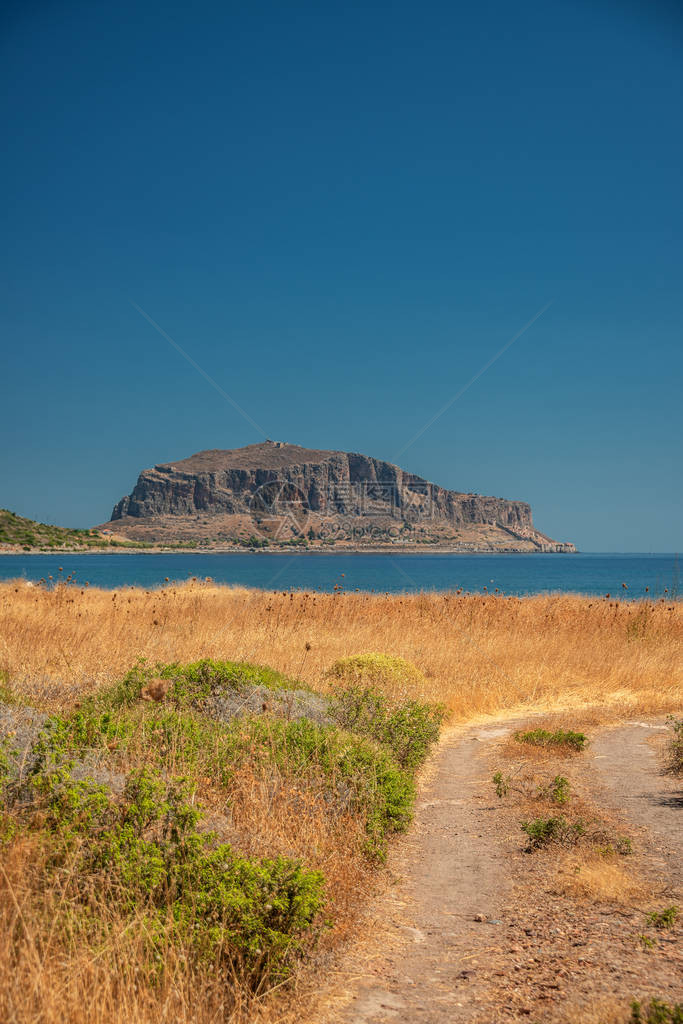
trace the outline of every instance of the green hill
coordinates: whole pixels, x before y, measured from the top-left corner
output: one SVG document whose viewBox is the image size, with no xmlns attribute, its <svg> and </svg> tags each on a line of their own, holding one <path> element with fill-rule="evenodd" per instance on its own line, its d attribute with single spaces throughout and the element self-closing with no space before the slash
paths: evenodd
<svg viewBox="0 0 683 1024">
<path fill-rule="evenodd" d="M 109 546 L 109 541 L 96 530 L 67 528 L 49 525 L 31 520 L 17 515 L 6 509 L 0 509 L 0 548 L 6 545 L 19 546 L 25 550 L 40 549 L 55 549 Z"/>
</svg>

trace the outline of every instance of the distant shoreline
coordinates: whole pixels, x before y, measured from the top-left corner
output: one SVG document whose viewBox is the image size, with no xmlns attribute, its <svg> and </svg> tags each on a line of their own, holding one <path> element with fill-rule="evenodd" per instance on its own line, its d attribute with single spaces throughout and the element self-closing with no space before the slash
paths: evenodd
<svg viewBox="0 0 683 1024">
<path fill-rule="evenodd" d="M 373 547 L 331 547 L 252 548 L 235 546 L 205 549 L 199 548 L 177 548 L 155 547 L 136 548 L 106 547 L 98 548 L 94 547 L 52 550 L 33 550 L 25 551 L 21 547 L 0 549 L 0 556 L 29 556 L 46 555 L 58 557 L 64 555 L 193 555 L 234 554 L 267 555 L 334 555 L 357 554 L 456 554 L 464 555 L 483 554 L 501 555 L 505 554 L 536 555 L 578 554 L 578 550 L 570 551 L 560 551 L 526 550 L 515 548 L 462 548 L 426 545 L 414 546 L 401 546 L 385 545 Z"/>
</svg>

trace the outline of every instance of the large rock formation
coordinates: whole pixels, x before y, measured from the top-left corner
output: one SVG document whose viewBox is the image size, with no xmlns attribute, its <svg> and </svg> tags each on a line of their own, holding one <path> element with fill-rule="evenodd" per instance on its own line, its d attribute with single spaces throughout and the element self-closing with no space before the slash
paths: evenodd
<svg viewBox="0 0 683 1024">
<path fill-rule="evenodd" d="M 344 544 L 374 544 L 441 543 L 467 550 L 573 550 L 573 545 L 554 542 L 535 529 L 528 503 L 446 490 L 387 462 L 359 454 L 308 449 L 289 444 L 269 441 L 239 449 L 204 451 L 178 462 L 158 465 L 141 473 L 134 490 L 115 505 L 109 528 L 130 537 L 163 542 L 178 540 L 230 541 L 252 536 L 289 542 L 301 535 L 313 542 L 332 540 Z"/>
</svg>

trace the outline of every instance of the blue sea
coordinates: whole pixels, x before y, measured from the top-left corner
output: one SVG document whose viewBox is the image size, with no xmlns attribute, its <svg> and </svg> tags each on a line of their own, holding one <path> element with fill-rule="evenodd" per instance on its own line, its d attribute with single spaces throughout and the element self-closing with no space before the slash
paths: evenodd
<svg viewBox="0 0 683 1024">
<path fill-rule="evenodd" d="M 57 579 L 73 573 L 78 582 L 113 589 L 129 586 L 154 587 L 172 581 L 211 577 L 215 582 L 271 590 L 305 589 L 327 591 L 335 589 L 387 592 L 451 591 L 492 592 L 519 595 L 553 592 L 567 592 L 635 598 L 676 597 L 679 591 L 678 555 L 671 554 L 477 554 L 383 553 L 379 554 L 277 553 L 182 553 L 153 554 L 127 553 L 108 554 L 16 555 L 0 556 L 0 579 L 24 578 L 28 580 Z"/>
</svg>

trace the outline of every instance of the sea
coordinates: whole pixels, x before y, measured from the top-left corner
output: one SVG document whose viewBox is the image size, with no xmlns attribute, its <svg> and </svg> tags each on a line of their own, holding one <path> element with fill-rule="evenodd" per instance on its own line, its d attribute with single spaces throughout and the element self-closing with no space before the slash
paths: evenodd
<svg viewBox="0 0 683 1024">
<path fill-rule="evenodd" d="M 676 554 L 592 553 L 563 554 L 355 553 L 282 552 L 208 553 L 183 552 L 179 553 L 108 553 L 45 555 L 20 554 L 0 556 L 0 579 L 45 580 L 48 586 L 68 576 L 82 585 L 111 589 L 134 586 L 148 589 L 194 578 L 230 585 L 270 590 L 364 591 L 382 593 L 457 591 L 514 595 L 549 593 L 575 593 L 623 599 L 671 600 L 679 597 L 679 559 Z"/>
</svg>

